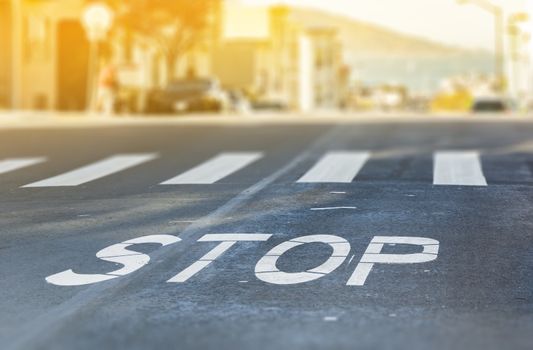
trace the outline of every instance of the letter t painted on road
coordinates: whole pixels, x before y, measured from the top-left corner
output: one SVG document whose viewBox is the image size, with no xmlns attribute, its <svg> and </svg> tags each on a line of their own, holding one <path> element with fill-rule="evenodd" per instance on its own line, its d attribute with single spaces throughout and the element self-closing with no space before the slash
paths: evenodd
<svg viewBox="0 0 533 350">
<path fill-rule="evenodd" d="M 266 241 L 273 235 L 269 234 L 208 234 L 197 240 L 200 242 L 222 242 L 197 261 L 167 281 L 170 283 L 181 283 L 185 282 L 212 263 L 215 260 L 219 257 L 236 243 L 240 241 Z"/>
</svg>

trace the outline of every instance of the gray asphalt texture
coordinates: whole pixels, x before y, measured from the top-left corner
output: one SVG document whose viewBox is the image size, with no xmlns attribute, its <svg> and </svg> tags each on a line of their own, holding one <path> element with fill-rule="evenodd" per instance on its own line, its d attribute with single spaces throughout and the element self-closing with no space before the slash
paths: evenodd
<svg viewBox="0 0 533 350">
<path fill-rule="evenodd" d="M 0 130 L 0 159 L 46 155 L 50 161 L 0 176 L 0 349 L 451 349 L 533 349 L 533 123 L 480 123 L 474 122 L 245 125 L 114 126 L 93 128 Z M 315 281 L 293 285 L 275 285 L 258 280 L 253 271 L 258 260 L 279 243 L 304 235 L 334 234 L 350 242 L 350 255 L 337 270 Z M 119 268 L 95 257 L 96 251 L 131 238 L 159 234 L 176 235 L 183 241 L 166 247 L 151 244 L 137 245 L 134 249 L 152 256 L 149 264 L 130 275 L 87 286 L 63 287 L 46 283 L 45 277 L 71 268 L 78 273 L 104 273 Z M 376 264 L 363 287 L 345 285 L 373 236 L 418 236 L 440 241 L 439 257 L 432 262 L 406 265 Z M 158 152 L 159 159 L 77 187 L 45 188 L 19 188 L 25 185 L 116 154 Z M 479 149 L 488 187 L 433 186 L 432 151 Z M 370 150 L 374 154 L 352 184 L 304 184 L 294 183 L 326 152 L 335 150 Z M 158 184 L 220 153 L 232 151 L 262 151 L 265 157 L 215 184 L 162 186 Z M 166 282 L 217 245 L 196 240 L 208 233 L 265 233 L 274 235 L 266 242 L 240 242 L 190 280 L 180 284 Z M 294 273 L 316 267 L 328 259 L 332 248 L 315 242 L 292 249 L 280 258 L 277 268 Z M 410 253 L 413 246 L 386 247 L 389 253 Z M 310 208 L 352 206 L 357 209 L 314 211 Z"/>
</svg>

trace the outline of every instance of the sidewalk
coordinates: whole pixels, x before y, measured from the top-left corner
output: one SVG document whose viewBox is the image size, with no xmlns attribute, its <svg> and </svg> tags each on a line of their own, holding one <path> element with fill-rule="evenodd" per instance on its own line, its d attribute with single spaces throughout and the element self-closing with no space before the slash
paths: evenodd
<svg viewBox="0 0 533 350">
<path fill-rule="evenodd" d="M 296 123 L 309 124 L 354 123 L 379 123 L 398 122 L 402 123 L 465 122 L 533 122 L 533 115 L 508 114 L 428 114 L 403 112 L 393 113 L 369 112 L 346 112 L 326 111 L 302 113 L 294 112 L 262 112 L 245 115 L 227 114 L 195 114 L 166 116 L 130 115 L 103 116 L 99 114 L 94 114 L 79 112 L 25 111 L 0 111 L 0 129 L 21 128 L 66 128 L 89 127 L 163 125 L 194 125 L 217 124 L 225 125 L 240 124 L 292 124 Z"/>
</svg>

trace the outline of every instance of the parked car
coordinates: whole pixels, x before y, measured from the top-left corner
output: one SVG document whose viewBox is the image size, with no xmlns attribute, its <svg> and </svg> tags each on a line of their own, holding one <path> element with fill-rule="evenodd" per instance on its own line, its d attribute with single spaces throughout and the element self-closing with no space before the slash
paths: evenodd
<svg viewBox="0 0 533 350">
<path fill-rule="evenodd" d="M 498 97 L 494 97 L 481 97 L 475 99 L 472 105 L 472 112 L 477 113 L 498 113 L 507 112 L 510 108 L 509 103 L 504 98 Z"/>
<path fill-rule="evenodd" d="M 217 80 L 207 78 L 205 79 L 196 79 L 176 80 L 171 82 L 164 88 L 151 91 L 148 96 L 147 107 L 147 112 L 156 114 L 161 113 L 208 112 L 221 112 L 229 107 L 229 99 L 225 91 L 221 89 Z"/>
<path fill-rule="evenodd" d="M 252 106 L 253 110 L 262 111 L 286 111 L 289 109 L 288 105 L 284 102 L 282 101 L 270 100 L 257 100 L 252 102 Z"/>
</svg>

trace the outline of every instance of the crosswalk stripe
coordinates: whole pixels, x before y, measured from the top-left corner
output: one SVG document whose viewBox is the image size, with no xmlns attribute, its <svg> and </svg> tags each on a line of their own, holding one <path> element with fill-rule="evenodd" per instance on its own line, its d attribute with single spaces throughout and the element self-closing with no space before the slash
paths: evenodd
<svg viewBox="0 0 533 350">
<path fill-rule="evenodd" d="M 157 154 L 149 153 L 151 154 L 128 154 L 116 155 L 63 174 L 23 186 L 24 187 L 51 187 L 74 186 L 80 185 L 127 169 L 149 161 L 158 157 Z"/>
<path fill-rule="evenodd" d="M 436 152 L 434 155 L 434 177 L 433 181 L 434 185 L 448 185 L 471 186 L 487 186 L 487 183 L 483 173 L 479 153 L 474 151 L 447 151 L 445 152 Z"/>
<path fill-rule="evenodd" d="M 369 152 L 356 152 L 340 151 L 338 152 L 331 152 L 322 157 L 310 170 L 297 181 L 299 183 L 351 183 L 371 156 Z"/>
<path fill-rule="evenodd" d="M 0 161 L 0 174 L 6 173 L 37 164 L 41 163 L 46 161 L 46 158 L 42 157 L 38 157 L 36 158 L 13 158 L 7 159 Z"/>
<path fill-rule="evenodd" d="M 194 184 L 212 184 L 236 172 L 263 157 L 263 154 L 258 152 L 248 152 L 244 153 L 223 153 L 203 163 L 180 175 L 161 183 L 163 185 Z"/>
</svg>

